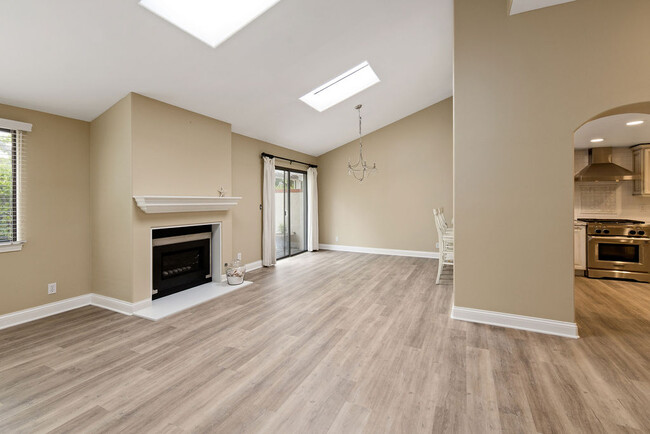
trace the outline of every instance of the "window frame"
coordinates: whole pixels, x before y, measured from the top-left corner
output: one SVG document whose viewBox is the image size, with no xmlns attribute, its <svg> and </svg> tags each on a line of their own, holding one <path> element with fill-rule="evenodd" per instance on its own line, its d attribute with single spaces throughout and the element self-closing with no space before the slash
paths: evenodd
<svg viewBox="0 0 650 434">
<path fill-rule="evenodd" d="M 17 131 L 13 129 L 0 128 L 0 132 L 11 134 L 11 197 L 12 207 L 11 211 L 12 215 L 11 228 L 11 233 L 9 239 L 3 238 L 0 239 L 0 252 L 7 251 L 18 250 L 22 247 L 22 243 L 18 244 L 18 208 L 17 204 L 18 194 L 18 161 L 17 138 Z"/>
</svg>

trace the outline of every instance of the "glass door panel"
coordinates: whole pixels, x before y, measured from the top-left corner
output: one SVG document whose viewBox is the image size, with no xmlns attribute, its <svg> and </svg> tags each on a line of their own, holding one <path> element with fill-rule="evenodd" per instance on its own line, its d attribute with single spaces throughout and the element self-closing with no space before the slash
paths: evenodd
<svg viewBox="0 0 650 434">
<path fill-rule="evenodd" d="M 275 222 L 276 228 L 275 233 L 276 255 L 276 260 L 289 255 L 289 214 L 288 209 L 289 205 L 288 200 L 289 194 L 287 186 L 288 182 L 288 173 L 283 170 L 275 170 Z"/>
<path fill-rule="evenodd" d="M 276 228 L 275 232 L 276 254 L 276 259 L 282 258 L 303 252 L 307 250 L 306 237 L 307 232 L 306 221 L 307 203 L 306 173 L 287 169 L 275 169 L 275 210 Z"/>
<path fill-rule="evenodd" d="M 306 176 L 304 173 L 290 172 L 290 191 L 289 195 L 290 207 L 290 254 L 296 254 L 306 251 L 306 234 L 307 230 L 306 223 Z"/>
</svg>

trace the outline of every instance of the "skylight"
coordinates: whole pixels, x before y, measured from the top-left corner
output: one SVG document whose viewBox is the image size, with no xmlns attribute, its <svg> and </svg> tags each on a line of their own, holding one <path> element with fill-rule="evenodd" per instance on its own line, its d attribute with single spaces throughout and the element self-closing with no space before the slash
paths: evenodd
<svg viewBox="0 0 650 434">
<path fill-rule="evenodd" d="M 265 12 L 281 0 L 147 0 L 140 0 L 140 5 L 214 48 L 226 40 Z"/>
<path fill-rule="evenodd" d="M 313 108 L 320 112 L 325 110 L 372 86 L 380 81 L 368 62 L 363 62 L 326 83 L 311 91 L 300 98 L 304 102 Z"/>
</svg>

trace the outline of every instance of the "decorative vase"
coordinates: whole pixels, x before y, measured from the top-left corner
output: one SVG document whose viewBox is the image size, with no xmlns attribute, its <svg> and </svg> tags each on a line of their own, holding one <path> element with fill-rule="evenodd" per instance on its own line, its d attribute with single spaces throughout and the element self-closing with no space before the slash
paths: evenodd
<svg viewBox="0 0 650 434">
<path fill-rule="evenodd" d="M 227 281 L 229 285 L 238 285 L 243 283 L 246 270 L 245 264 L 244 266 L 239 259 L 235 259 L 232 263 L 226 265 L 226 273 Z"/>
</svg>

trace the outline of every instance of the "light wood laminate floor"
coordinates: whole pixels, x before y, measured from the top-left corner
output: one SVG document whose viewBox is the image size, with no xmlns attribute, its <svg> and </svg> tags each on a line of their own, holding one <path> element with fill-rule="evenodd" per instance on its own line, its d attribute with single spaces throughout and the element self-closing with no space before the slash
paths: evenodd
<svg viewBox="0 0 650 434">
<path fill-rule="evenodd" d="M 323 251 L 282 260 L 275 269 L 261 269 L 246 276 L 255 284 L 156 323 L 93 307 L 86 307 L 0 332 L 0 432 L 121 432 L 134 433 L 221 432 L 306 433 L 533 432 L 636 433 L 650 432 L 650 284 L 576 279 L 577 320 L 582 338 L 575 340 L 450 320 L 452 290 L 447 271 L 441 285 L 435 286 L 436 260 Z"/>
</svg>

